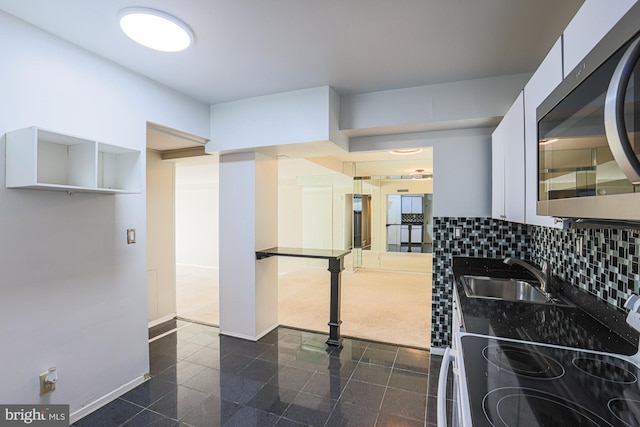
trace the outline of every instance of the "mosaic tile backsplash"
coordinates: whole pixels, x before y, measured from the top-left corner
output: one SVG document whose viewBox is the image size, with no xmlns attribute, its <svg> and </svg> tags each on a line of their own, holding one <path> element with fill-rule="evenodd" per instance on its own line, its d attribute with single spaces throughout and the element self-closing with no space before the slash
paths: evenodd
<svg viewBox="0 0 640 427">
<path fill-rule="evenodd" d="M 465 218 L 443 217 L 434 217 L 433 224 L 434 241 L 433 254 L 432 320 L 431 341 L 431 347 L 446 347 L 450 344 L 451 324 L 452 296 L 454 279 L 452 269 L 453 256 L 468 256 L 493 258 L 516 257 L 526 259 L 531 259 L 531 238 L 526 225 L 478 217 Z"/>
<path fill-rule="evenodd" d="M 602 229 L 555 229 L 546 227 L 532 226 L 531 231 L 533 238 L 533 261 L 539 264 L 542 259 L 550 261 L 554 275 L 585 290 L 623 311 L 628 294 L 638 293 L 640 289 L 640 278 L 638 262 L 640 247 L 640 232 L 636 230 Z"/>
<path fill-rule="evenodd" d="M 431 346 L 441 348 L 450 345 L 452 286 L 453 282 L 452 261 L 454 256 L 488 257 L 493 258 L 515 257 L 533 261 L 538 264 L 544 258 L 551 263 L 554 275 L 578 286 L 621 310 L 629 294 L 640 293 L 639 257 L 640 253 L 640 230 L 596 229 L 563 229 L 526 225 L 487 218 L 435 217 L 434 224 L 432 317 Z"/>
</svg>

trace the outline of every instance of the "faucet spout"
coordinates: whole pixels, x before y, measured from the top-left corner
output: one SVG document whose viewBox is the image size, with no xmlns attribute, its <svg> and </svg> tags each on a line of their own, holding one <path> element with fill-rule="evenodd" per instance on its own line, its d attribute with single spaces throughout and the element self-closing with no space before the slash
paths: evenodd
<svg viewBox="0 0 640 427">
<path fill-rule="evenodd" d="M 533 274 L 540 283 L 540 288 L 545 294 L 549 294 L 551 290 L 551 273 L 549 263 L 545 260 L 542 261 L 541 270 L 535 267 L 529 263 L 525 261 L 508 257 L 506 257 L 503 262 L 508 265 L 512 265 L 514 264 L 519 265 L 526 269 Z"/>
</svg>

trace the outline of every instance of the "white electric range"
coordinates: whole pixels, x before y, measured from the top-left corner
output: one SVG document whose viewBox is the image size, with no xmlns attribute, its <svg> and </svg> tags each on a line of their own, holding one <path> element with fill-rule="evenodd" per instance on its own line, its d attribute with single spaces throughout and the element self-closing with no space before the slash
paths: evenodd
<svg viewBox="0 0 640 427">
<path fill-rule="evenodd" d="M 452 425 L 471 426 L 640 426 L 640 369 L 635 356 L 624 356 L 566 347 L 475 334 L 457 333 L 455 337 L 455 399 L 459 400 L 453 415 Z M 447 369 L 446 364 L 443 360 L 443 371 Z"/>
</svg>

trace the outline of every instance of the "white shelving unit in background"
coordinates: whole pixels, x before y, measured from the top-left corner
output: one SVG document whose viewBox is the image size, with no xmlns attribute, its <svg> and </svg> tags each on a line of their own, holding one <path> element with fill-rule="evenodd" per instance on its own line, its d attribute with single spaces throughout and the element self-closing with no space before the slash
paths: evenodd
<svg viewBox="0 0 640 427">
<path fill-rule="evenodd" d="M 140 151 L 76 137 L 34 127 L 30 127 L 6 133 L 6 188 L 24 188 L 73 192 L 87 192 L 113 194 L 140 193 Z"/>
</svg>

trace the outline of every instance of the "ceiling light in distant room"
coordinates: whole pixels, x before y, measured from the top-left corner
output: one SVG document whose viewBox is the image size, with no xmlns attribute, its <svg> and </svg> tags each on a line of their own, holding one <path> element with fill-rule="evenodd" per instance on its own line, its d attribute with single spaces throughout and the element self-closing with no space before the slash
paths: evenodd
<svg viewBox="0 0 640 427">
<path fill-rule="evenodd" d="M 420 148 L 415 148 L 411 149 L 396 149 L 388 151 L 392 154 L 401 155 L 408 155 L 420 153 L 423 150 Z"/>
<path fill-rule="evenodd" d="M 128 8 L 120 11 L 118 15 L 120 26 L 123 32 L 134 41 L 146 47 L 156 50 L 168 52 L 176 52 L 181 51 L 189 47 L 194 41 L 194 35 L 190 28 L 183 22 L 171 15 L 157 10 L 145 8 Z"/>
<path fill-rule="evenodd" d="M 411 173 L 411 175 L 412 179 L 417 180 L 431 180 L 432 178 L 432 174 L 428 173 L 427 172 L 426 174 L 424 169 L 416 169 L 415 171 Z"/>
</svg>

